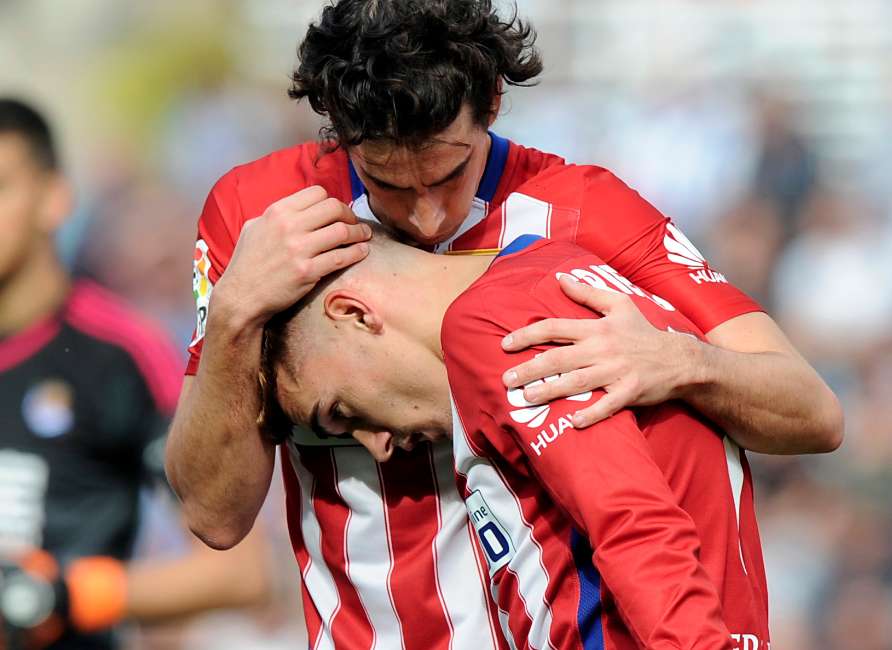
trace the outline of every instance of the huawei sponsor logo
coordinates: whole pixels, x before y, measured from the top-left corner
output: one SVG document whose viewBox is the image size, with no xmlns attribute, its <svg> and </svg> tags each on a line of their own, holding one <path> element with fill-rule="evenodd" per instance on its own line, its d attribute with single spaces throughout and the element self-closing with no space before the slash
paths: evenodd
<svg viewBox="0 0 892 650">
<path fill-rule="evenodd" d="M 507 390 L 507 398 L 510 405 L 518 408 L 510 412 L 510 417 L 517 423 L 524 424 L 530 428 L 536 428 L 542 425 L 548 417 L 551 407 L 550 403 L 538 405 L 534 405 L 525 399 L 523 393 L 524 388 L 557 380 L 562 375 L 555 375 L 532 382 L 522 387 Z M 592 396 L 592 390 L 565 398 L 569 400 L 581 402 L 590 400 Z"/>
<path fill-rule="evenodd" d="M 709 283 L 727 283 L 725 276 L 708 268 L 705 258 L 689 239 L 675 226 L 670 223 L 667 227 L 667 233 L 664 237 L 663 243 L 667 251 L 667 256 L 670 261 L 687 267 L 693 271 L 689 275 L 696 284 Z"/>
<path fill-rule="evenodd" d="M 517 408 L 510 412 L 510 418 L 520 424 L 524 424 L 531 429 L 542 427 L 546 422 L 551 412 L 551 403 L 539 405 L 530 404 L 524 397 L 522 392 L 525 387 L 521 388 L 508 389 L 507 394 L 508 403 Z M 565 431 L 573 428 L 571 420 L 566 415 L 561 415 L 554 422 L 550 422 L 540 430 L 535 439 L 530 442 L 530 446 L 538 456 Z M 575 402 L 586 402 L 592 399 L 593 394 L 591 390 L 564 398 Z M 538 380 L 526 385 L 530 386 L 557 380 L 562 375 L 553 375 L 542 380 Z"/>
</svg>

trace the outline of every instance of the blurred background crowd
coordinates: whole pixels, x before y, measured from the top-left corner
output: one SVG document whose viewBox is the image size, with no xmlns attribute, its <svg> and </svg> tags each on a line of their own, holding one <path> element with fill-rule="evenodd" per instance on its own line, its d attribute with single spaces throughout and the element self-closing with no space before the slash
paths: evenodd
<svg viewBox="0 0 892 650">
<path fill-rule="evenodd" d="M 521 0 L 517 8 L 537 26 L 547 69 L 538 87 L 511 89 L 494 130 L 518 142 L 610 168 L 678 224 L 727 278 L 761 302 L 842 398 L 847 418 L 847 438 L 841 450 L 827 457 L 775 458 L 752 456 L 770 590 L 773 647 L 797 650 L 892 649 L 892 262 L 892 3 L 884 0 Z M 194 325 L 190 267 L 197 215 L 212 183 L 232 166 L 317 135 L 318 118 L 285 95 L 296 46 L 322 0 L 192 0 L 188 2 L 123 3 L 112 0 L 0 0 L 0 94 L 24 97 L 41 107 L 54 123 L 69 174 L 78 188 L 77 209 L 59 238 L 62 255 L 75 272 L 91 275 L 164 324 L 183 351 Z M 131 648 L 300 648 L 297 570 L 290 557 L 279 492 L 271 496 L 267 518 L 283 583 L 278 603 L 268 611 L 215 615 L 171 629 L 132 630 Z M 185 544 L 164 499 L 147 498 L 141 553 L 177 553 Z"/>
</svg>

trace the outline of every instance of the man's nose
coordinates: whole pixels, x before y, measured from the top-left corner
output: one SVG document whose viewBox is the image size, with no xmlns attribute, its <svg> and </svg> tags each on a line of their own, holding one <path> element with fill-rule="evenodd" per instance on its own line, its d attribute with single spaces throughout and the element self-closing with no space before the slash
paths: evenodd
<svg viewBox="0 0 892 650">
<path fill-rule="evenodd" d="M 410 219 L 410 223 L 416 228 L 423 237 L 433 237 L 438 233 L 446 216 L 445 208 L 442 201 L 428 193 L 419 196 L 414 205 Z"/>
<path fill-rule="evenodd" d="M 390 432 L 386 431 L 375 432 L 365 431 L 355 431 L 354 436 L 369 452 L 377 462 L 386 462 L 392 455 L 394 446 Z"/>
</svg>

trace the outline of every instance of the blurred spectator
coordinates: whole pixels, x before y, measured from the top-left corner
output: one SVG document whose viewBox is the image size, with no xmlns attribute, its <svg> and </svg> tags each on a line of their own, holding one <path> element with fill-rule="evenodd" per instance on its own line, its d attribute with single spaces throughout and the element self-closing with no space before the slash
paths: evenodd
<svg viewBox="0 0 892 650">
<path fill-rule="evenodd" d="M 716 268 L 731 275 L 734 284 L 758 301 L 773 314 L 774 299 L 772 282 L 778 257 L 781 251 L 784 237 L 784 226 L 780 210 L 776 202 L 764 197 L 752 194 L 745 197 L 717 222 L 710 232 L 707 241 L 710 256 Z"/>
<path fill-rule="evenodd" d="M 268 597 L 270 580 L 259 526 L 239 548 L 222 555 L 193 540 L 184 556 L 169 560 L 133 561 L 132 552 L 138 519 L 138 495 L 143 484 L 163 476 L 162 452 L 168 419 L 175 406 L 180 384 L 179 358 L 155 326 L 126 308 L 119 299 L 91 282 L 71 279 L 59 262 L 52 237 L 71 209 L 72 196 L 47 124 L 40 114 L 18 100 L 0 98 L 0 222 L 5 225 L 0 247 L 0 511 L 0 642 L 6 649 L 101 650 L 121 647 L 113 628 L 123 620 L 168 621 L 211 609 L 259 604 Z"/>
<path fill-rule="evenodd" d="M 133 179 L 122 184 L 99 200 L 81 252 L 79 267 L 121 295 L 126 295 L 132 303 L 164 323 L 180 343 L 188 340 L 194 326 L 194 304 L 189 285 L 182 281 L 189 270 L 188 260 L 183 260 L 182 251 L 191 248 L 195 235 L 192 213 L 186 201 L 168 187 L 140 179 Z"/>
<path fill-rule="evenodd" d="M 804 212 L 798 217 L 799 225 L 797 235 L 782 255 L 774 283 L 778 319 L 806 356 L 812 355 L 838 365 L 870 353 L 871 349 L 887 335 L 892 316 L 892 268 L 876 262 L 886 258 L 890 248 L 886 233 L 868 202 L 859 196 L 823 188 L 812 194 L 804 205 Z"/>
<path fill-rule="evenodd" d="M 817 181 L 817 158 L 811 146 L 796 129 L 794 123 L 799 116 L 785 100 L 764 90 L 758 96 L 755 111 L 758 124 L 757 145 L 759 151 L 755 165 L 753 189 L 755 194 L 772 201 L 777 205 L 785 241 L 791 236 L 796 226 L 795 221 L 812 192 Z"/>
</svg>

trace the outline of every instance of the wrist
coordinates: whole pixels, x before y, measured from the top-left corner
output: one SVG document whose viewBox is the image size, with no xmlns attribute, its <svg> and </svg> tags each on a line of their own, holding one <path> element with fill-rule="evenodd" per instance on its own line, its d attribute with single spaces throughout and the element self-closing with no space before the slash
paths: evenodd
<svg viewBox="0 0 892 650">
<path fill-rule="evenodd" d="M 704 386 L 710 383 L 710 346 L 697 338 L 683 333 L 670 333 L 674 340 L 674 347 L 677 355 L 676 376 L 671 396 L 675 399 L 686 400 L 692 393 L 702 390 Z"/>
<path fill-rule="evenodd" d="M 213 290 L 208 307 L 208 331 L 215 330 L 220 332 L 227 338 L 238 338 L 241 334 L 255 330 L 261 330 L 269 318 L 268 314 L 260 311 L 253 305 L 251 300 L 245 300 L 243 296 L 234 291 L 229 291 L 229 285 L 222 280 Z"/>
</svg>

